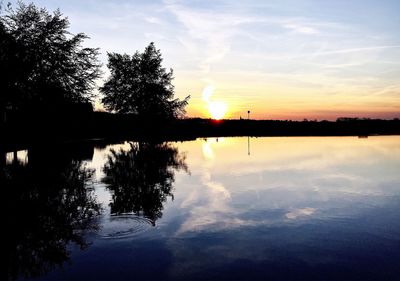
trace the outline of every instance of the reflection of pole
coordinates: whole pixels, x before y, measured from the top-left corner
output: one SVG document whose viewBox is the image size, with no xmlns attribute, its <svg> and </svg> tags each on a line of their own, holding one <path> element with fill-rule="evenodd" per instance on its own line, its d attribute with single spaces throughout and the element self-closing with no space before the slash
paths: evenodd
<svg viewBox="0 0 400 281">
<path fill-rule="evenodd" d="M 248 155 L 250 155 L 250 138 L 248 135 Z"/>
<path fill-rule="evenodd" d="M 248 155 L 250 155 L 250 136 L 248 136 Z M 250 110 L 247 111 L 248 115 L 248 120 L 250 120 Z"/>
</svg>

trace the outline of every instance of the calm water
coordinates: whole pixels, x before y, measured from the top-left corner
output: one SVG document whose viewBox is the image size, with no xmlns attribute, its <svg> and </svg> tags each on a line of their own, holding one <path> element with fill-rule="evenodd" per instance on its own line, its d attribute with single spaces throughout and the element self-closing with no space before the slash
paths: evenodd
<svg viewBox="0 0 400 281">
<path fill-rule="evenodd" d="M 5 224 L 2 228 L 9 279 L 62 280 L 400 280 L 400 135 L 364 138 L 348 137 L 235 138 L 201 139 L 193 141 L 161 144 L 126 142 L 117 144 L 95 143 L 38 147 L 5 155 L 1 162 L 1 186 L 6 205 Z"/>
</svg>

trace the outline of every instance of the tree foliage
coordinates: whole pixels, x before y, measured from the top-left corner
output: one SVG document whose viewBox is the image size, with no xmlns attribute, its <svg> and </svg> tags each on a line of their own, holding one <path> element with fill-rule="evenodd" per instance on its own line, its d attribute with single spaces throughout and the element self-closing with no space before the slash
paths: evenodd
<svg viewBox="0 0 400 281">
<path fill-rule="evenodd" d="M 106 176 L 102 180 L 113 195 L 110 205 L 112 214 L 134 213 L 145 217 L 151 220 L 154 224 L 156 220 L 162 217 L 163 205 L 169 196 L 173 198 L 173 184 L 175 180 L 175 171 L 181 170 L 188 171 L 185 155 L 179 152 L 178 149 L 167 143 L 150 143 L 143 142 L 139 143 L 130 143 L 131 146 L 129 150 L 112 150 L 103 169 Z"/>
<path fill-rule="evenodd" d="M 143 53 L 137 52 L 132 56 L 126 54 L 108 53 L 108 67 L 111 71 L 111 75 L 100 90 L 104 95 L 102 102 L 108 110 L 114 111 L 120 113 L 133 113 L 145 117 L 176 118 L 184 115 L 189 96 L 182 100 L 174 98 L 174 87 L 171 83 L 173 79 L 173 72 L 171 68 L 169 72 L 161 65 L 162 61 L 161 52 L 155 48 L 154 43 L 150 43 L 145 49 Z"/>
<path fill-rule="evenodd" d="M 67 147 L 57 150 L 57 154 L 47 146 L 45 149 L 40 148 L 30 149 L 28 153 L 28 161 L 24 163 L 15 158 L 11 163 L 6 162 L 5 157 L 0 160 L 0 184 L 3 192 L 5 216 L 3 222 L 3 228 L 8 230 L 2 234 L 7 242 L 2 249 L 2 256 L 5 261 L 5 280 L 16 280 L 36 278 L 60 267 L 70 259 L 70 248 L 73 244 L 85 250 L 90 244 L 85 235 L 99 229 L 98 218 L 102 207 L 96 200 L 93 191 L 90 187 L 94 170 L 87 168 L 81 159 L 71 155 Z"/>
<path fill-rule="evenodd" d="M 82 33 L 72 35 L 68 30 L 70 21 L 57 10 L 51 14 L 45 9 L 36 7 L 33 3 L 28 5 L 19 2 L 15 11 L 10 5 L 0 16 L 0 82 L 1 88 L 0 107 L 11 107 L 15 109 L 22 109 L 26 107 L 46 104 L 52 106 L 68 103 L 76 103 L 89 102 L 95 85 L 95 80 L 100 76 L 99 63 L 97 59 L 99 49 L 93 48 L 85 48 L 81 46 L 84 40 L 89 37 Z"/>
</svg>

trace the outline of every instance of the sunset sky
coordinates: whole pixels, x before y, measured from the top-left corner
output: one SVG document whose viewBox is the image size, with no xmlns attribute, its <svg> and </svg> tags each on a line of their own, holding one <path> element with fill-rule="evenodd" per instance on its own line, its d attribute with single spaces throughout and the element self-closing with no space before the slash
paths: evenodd
<svg viewBox="0 0 400 281">
<path fill-rule="evenodd" d="M 215 106 L 217 111 L 226 110 L 225 118 L 247 117 L 247 110 L 251 110 L 251 118 L 264 119 L 335 119 L 342 116 L 389 118 L 400 117 L 400 0 L 332 0 L 226 1 L 203 0 L 192 1 L 74 0 L 40 0 L 33 3 L 52 11 L 58 8 L 70 19 L 72 33 L 83 32 L 91 37 L 87 45 L 100 48 L 105 78 L 108 74 L 106 67 L 106 52 L 118 52 L 132 54 L 137 50 L 142 51 L 152 40 L 163 55 L 165 67 L 174 69 L 176 93 L 179 97 L 191 96 L 188 108 L 188 116 L 210 117 L 209 107 Z"/>
</svg>

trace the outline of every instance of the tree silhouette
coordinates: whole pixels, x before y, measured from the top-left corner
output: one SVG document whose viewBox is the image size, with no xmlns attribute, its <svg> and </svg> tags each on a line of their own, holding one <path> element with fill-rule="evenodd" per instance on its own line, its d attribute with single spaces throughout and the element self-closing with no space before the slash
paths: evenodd
<svg viewBox="0 0 400 281">
<path fill-rule="evenodd" d="M 150 43 L 145 49 L 143 53 L 136 52 L 132 57 L 126 54 L 108 53 L 108 67 L 111 71 L 111 75 L 100 90 L 104 95 L 102 102 L 108 110 L 115 111 L 121 113 L 133 113 L 148 118 L 176 118 L 184 115 L 189 96 L 182 100 L 174 99 L 174 87 L 171 83 L 173 78 L 173 73 L 172 68 L 168 73 L 161 65 L 162 61 L 161 52 L 155 48 L 154 43 Z"/>
<path fill-rule="evenodd" d="M 80 46 L 87 37 L 84 33 L 73 35 L 68 31 L 69 25 L 68 19 L 57 10 L 51 14 L 45 9 L 36 7 L 33 3 L 28 5 L 19 2 L 15 10 L 9 5 L 0 16 L 0 83 L 1 91 L 0 104 L 1 108 L 23 109 L 35 107 L 55 107 L 70 103 L 88 103 L 92 96 L 91 92 L 94 86 L 95 79 L 99 77 L 100 73 L 99 69 L 100 65 L 97 59 L 98 50 L 93 48 L 84 48 Z"/>
<path fill-rule="evenodd" d="M 28 158 L 28 163 L 22 163 L 15 159 L 12 163 L 7 163 L 4 159 L 0 163 L 0 185 L 2 189 L 2 195 L 5 200 L 5 214 L 3 224 L 5 244 L 1 254 L 6 263 L 6 277 L 2 280 L 13 280 L 21 278 L 34 278 L 45 274 L 54 269 L 63 265 L 69 258 L 68 244 L 73 243 L 84 249 L 89 245 L 85 238 L 85 232 L 98 229 L 96 218 L 100 211 L 100 207 L 87 185 L 94 171 L 85 167 L 80 160 L 72 159 L 66 155 L 58 155 L 54 158 L 54 152 L 48 152 L 41 150 L 36 153 L 29 151 Z"/>
<path fill-rule="evenodd" d="M 107 162 L 104 167 L 105 176 L 102 180 L 112 192 L 111 212 L 114 214 L 131 213 L 132 212 L 150 219 L 154 222 L 162 216 L 163 204 L 169 196 L 173 197 L 172 191 L 174 179 L 174 171 L 182 169 L 188 171 L 185 161 L 185 156 L 179 153 L 177 149 L 166 143 L 159 144 L 147 143 L 131 143 L 130 149 L 126 151 L 122 150 L 117 151 L 112 150 Z"/>
</svg>

